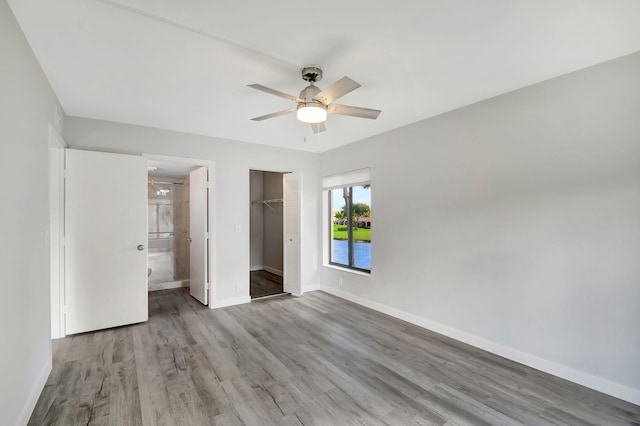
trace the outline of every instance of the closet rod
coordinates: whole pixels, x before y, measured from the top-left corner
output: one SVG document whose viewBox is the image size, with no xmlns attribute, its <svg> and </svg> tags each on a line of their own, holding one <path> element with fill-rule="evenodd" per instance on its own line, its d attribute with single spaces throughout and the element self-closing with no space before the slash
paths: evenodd
<svg viewBox="0 0 640 426">
<path fill-rule="evenodd" d="M 163 181 L 149 180 L 148 183 L 152 185 L 160 184 L 171 185 L 177 185 L 184 186 L 184 183 L 182 182 L 167 182 Z"/>
<path fill-rule="evenodd" d="M 261 204 L 268 207 L 269 208 L 275 212 L 276 211 L 270 204 L 274 203 L 283 202 L 283 199 L 271 199 L 269 200 L 264 200 L 252 201 L 252 204 Z"/>
<path fill-rule="evenodd" d="M 261 200 L 253 201 L 253 203 L 266 204 L 283 202 L 283 199 L 281 198 L 277 199 Z"/>
</svg>

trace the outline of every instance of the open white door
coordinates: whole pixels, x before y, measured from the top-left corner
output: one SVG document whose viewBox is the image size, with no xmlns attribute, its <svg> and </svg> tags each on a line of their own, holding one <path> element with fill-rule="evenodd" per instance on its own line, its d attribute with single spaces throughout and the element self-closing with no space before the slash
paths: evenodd
<svg viewBox="0 0 640 426">
<path fill-rule="evenodd" d="M 199 301 L 207 306 L 208 302 L 208 265 L 207 267 L 208 254 L 208 170 L 206 166 L 195 170 L 190 173 L 190 196 L 189 203 L 190 225 L 190 294 Z"/>
<path fill-rule="evenodd" d="M 144 157 L 66 149 L 65 215 L 65 239 L 66 253 L 65 262 L 66 334 L 72 334 L 96 330 L 145 321 L 148 319 L 147 282 L 147 161 Z"/>
<path fill-rule="evenodd" d="M 288 173 L 284 175 L 283 183 L 284 187 L 283 191 L 284 197 L 284 218 L 283 231 L 284 242 L 283 246 L 284 250 L 283 264 L 284 268 L 283 287 L 284 291 L 298 296 L 302 294 L 301 288 L 300 269 L 300 233 L 301 225 L 300 221 L 301 199 L 301 180 L 299 175 L 295 173 Z"/>
</svg>

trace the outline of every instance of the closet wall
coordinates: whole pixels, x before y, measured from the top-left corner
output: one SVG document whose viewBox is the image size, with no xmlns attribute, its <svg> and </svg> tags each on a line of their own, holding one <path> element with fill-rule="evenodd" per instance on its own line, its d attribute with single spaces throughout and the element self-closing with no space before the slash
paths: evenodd
<svg viewBox="0 0 640 426">
<path fill-rule="evenodd" d="M 265 270 L 282 276 L 283 264 L 283 202 L 276 202 L 265 205 L 260 202 L 264 200 L 283 200 L 283 177 L 281 173 L 250 170 L 250 198 L 251 202 L 250 225 L 250 260 L 251 270 Z"/>
</svg>

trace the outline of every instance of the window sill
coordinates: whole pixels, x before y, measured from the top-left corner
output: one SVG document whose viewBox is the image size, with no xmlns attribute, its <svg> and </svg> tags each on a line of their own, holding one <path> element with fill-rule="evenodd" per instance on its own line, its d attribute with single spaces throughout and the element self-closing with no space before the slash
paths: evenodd
<svg viewBox="0 0 640 426">
<path fill-rule="evenodd" d="M 338 270 L 340 271 L 362 276 L 369 277 L 371 276 L 371 272 L 368 273 L 348 268 L 342 267 L 336 265 L 324 263 L 323 266 L 331 269 Z"/>
</svg>

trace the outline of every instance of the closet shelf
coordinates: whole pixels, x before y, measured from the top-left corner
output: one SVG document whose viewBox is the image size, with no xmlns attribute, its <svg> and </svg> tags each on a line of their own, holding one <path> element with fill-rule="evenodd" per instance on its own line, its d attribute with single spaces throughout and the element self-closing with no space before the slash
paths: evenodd
<svg viewBox="0 0 640 426">
<path fill-rule="evenodd" d="M 275 211 L 275 209 L 270 205 L 273 204 L 278 203 L 282 203 L 284 199 L 280 198 L 278 199 L 260 200 L 252 201 L 251 205 L 260 204 L 266 206 Z"/>
</svg>

